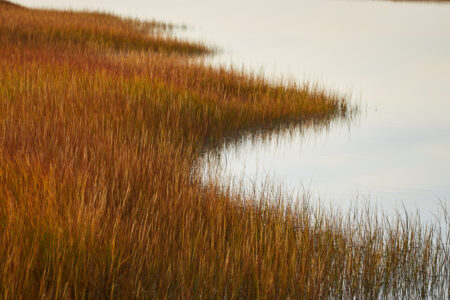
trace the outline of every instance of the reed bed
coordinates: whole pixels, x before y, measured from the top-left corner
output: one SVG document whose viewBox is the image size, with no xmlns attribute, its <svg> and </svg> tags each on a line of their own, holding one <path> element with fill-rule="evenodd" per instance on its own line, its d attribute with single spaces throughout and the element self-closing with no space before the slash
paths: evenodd
<svg viewBox="0 0 450 300">
<path fill-rule="evenodd" d="M 429 227 L 402 219 L 389 223 L 364 214 L 333 215 L 303 204 L 296 207 L 282 204 L 287 199 L 279 192 L 254 197 L 220 189 L 212 178 L 209 186 L 202 185 L 196 163 L 205 150 L 246 131 L 295 124 L 302 126 L 327 126 L 331 120 L 348 116 L 352 110 L 346 99 L 307 85 L 291 83 L 271 83 L 259 75 L 202 64 L 195 57 L 215 53 L 212 47 L 174 38 L 169 25 L 155 22 L 144 22 L 98 13 L 26 9 L 0 0 L 0 297 L 4 299 L 53 298 L 206 298 L 240 299 L 245 298 L 342 298 L 435 297 L 449 295 L 449 239 L 442 227 Z"/>
</svg>

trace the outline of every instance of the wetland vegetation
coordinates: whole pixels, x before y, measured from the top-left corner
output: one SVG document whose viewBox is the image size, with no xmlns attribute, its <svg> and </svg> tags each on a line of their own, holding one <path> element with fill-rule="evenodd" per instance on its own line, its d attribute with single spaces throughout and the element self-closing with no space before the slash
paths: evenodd
<svg viewBox="0 0 450 300">
<path fill-rule="evenodd" d="M 425 226 L 416 218 L 402 218 L 392 221 L 376 217 L 369 211 L 354 211 L 347 214 L 328 213 L 308 206 L 307 201 L 294 205 L 285 205 L 285 195 L 268 191 L 255 197 L 221 189 L 213 181 L 205 187 L 196 161 L 206 149 L 249 131 L 281 128 L 292 125 L 320 128 L 337 119 L 348 118 L 354 109 L 345 98 L 312 86 L 286 82 L 274 83 L 259 75 L 234 69 L 208 66 L 200 60 L 201 56 L 214 54 L 215 48 L 173 37 L 171 25 L 141 21 L 100 13 L 28 9 L 0 0 L 0 296 L 6 299 L 29 298 L 241 298 L 301 298 L 305 299 L 346 298 L 364 299 L 447 297 L 450 289 L 449 215 L 445 225 Z"/>
</svg>

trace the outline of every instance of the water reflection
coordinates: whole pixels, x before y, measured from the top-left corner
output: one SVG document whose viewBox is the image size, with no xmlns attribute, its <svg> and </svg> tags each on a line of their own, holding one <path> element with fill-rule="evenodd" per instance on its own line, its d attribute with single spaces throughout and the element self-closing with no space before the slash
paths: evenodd
<svg viewBox="0 0 450 300">
<path fill-rule="evenodd" d="M 325 128 L 312 128 L 302 126 L 279 131 L 271 134 L 253 135 L 244 137 L 236 143 L 228 143 L 218 151 L 209 154 L 209 164 L 204 162 L 206 182 L 213 172 L 220 172 L 221 184 L 226 186 L 235 179 L 234 183 L 242 190 L 253 191 L 270 183 L 276 185 L 281 184 L 289 193 L 306 192 L 312 195 L 312 200 L 320 201 L 322 205 L 346 210 L 355 206 L 364 206 L 368 204 L 386 212 L 391 215 L 406 209 L 410 214 L 419 209 L 422 217 L 428 221 L 433 220 L 436 213 L 447 203 L 450 192 L 448 181 L 448 159 L 449 151 L 433 146 L 432 137 L 426 136 L 423 140 L 419 137 L 416 141 L 391 139 L 399 133 L 393 131 L 391 136 L 380 136 L 364 137 L 364 119 L 351 125 L 340 121 Z M 417 149 L 407 150 L 414 142 L 418 144 Z M 423 156 L 422 162 L 414 161 L 417 155 Z"/>
<path fill-rule="evenodd" d="M 274 138 L 246 139 L 236 147 L 224 147 L 220 153 L 218 164 L 224 170 L 223 178 L 234 177 L 243 179 L 247 187 L 263 185 L 269 177 L 271 182 L 283 184 L 286 189 L 300 191 L 305 188 L 324 204 L 343 209 L 366 200 L 391 214 L 396 210 L 420 211 L 422 217 L 430 221 L 441 209 L 441 205 L 449 205 L 450 193 L 450 54 L 450 6 L 408 4 L 345 2 L 336 1 L 317 4 L 304 4 L 303 8 L 313 15 L 309 16 L 299 13 L 303 17 L 300 21 L 287 17 L 289 21 L 303 26 L 298 26 L 300 33 L 296 33 L 289 27 L 284 28 L 291 36 L 284 41 L 278 37 L 272 41 L 285 46 L 278 50 L 280 65 L 318 75 L 321 80 L 324 75 L 344 91 L 350 85 L 368 108 L 367 115 L 349 128 L 338 123 L 321 133 L 306 133 L 301 130 L 296 134 L 275 133 Z M 334 10 L 324 11 L 332 6 Z"/>
<path fill-rule="evenodd" d="M 233 147 L 228 143 L 219 151 L 219 165 L 225 169 L 223 176 L 241 176 L 245 170 L 245 178 L 254 183 L 262 182 L 268 174 L 275 183 L 284 183 L 287 188 L 296 189 L 303 186 L 334 207 L 346 207 L 352 202 L 370 198 L 372 202 L 386 209 L 402 208 L 401 203 L 412 210 L 419 209 L 426 216 L 429 210 L 439 210 L 438 199 L 448 204 L 450 196 L 450 5 L 423 3 L 397 3 L 386 1 L 303 0 L 193 1 L 170 0 L 126 1 L 113 0 L 105 1 L 20 0 L 24 5 L 86 8 L 104 10 L 144 18 L 153 18 L 192 25 L 195 29 L 185 32 L 188 37 L 203 40 L 222 47 L 225 53 L 212 59 L 212 63 L 245 65 L 248 69 L 257 70 L 263 69 L 267 75 L 286 76 L 297 81 L 312 80 L 342 92 L 352 91 L 367 108 L 367 115 L 350 126 L 338 123 L 322 131 L 294 130 L 279 132 L 268 138 L 244 138 Z"/>
</svg>

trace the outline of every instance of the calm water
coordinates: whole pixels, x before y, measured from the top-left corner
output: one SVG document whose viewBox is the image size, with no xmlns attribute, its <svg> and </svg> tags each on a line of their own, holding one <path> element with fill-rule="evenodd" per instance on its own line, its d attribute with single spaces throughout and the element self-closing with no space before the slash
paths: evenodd
<svg viewBox="0 0 450 300">
<path fill-rule="evenodd" d="M 281 76 L 302 82 L 311 80 L 341 93 L 350 93 L 365 111 L 360 119 L 350 124 L 334 124 L 322 133 L 297 131 L 293 134 L 278 134 L 269 139 L 247 140 L 233 147 L 223 147 L 217 163 L 223 168 L 223 178 L 230 176 L 244 179 L 248 187 L 252 184 L 258 185 L 270 177 L 275 184 L 283 183 L 286 189 L 298 191 L 305 188 L 323 203 L 345 209 L 351 203 L 369 199 L 372 204 L 389 211 L 403 206 L 412 211 L 419 209 L 424 217 L 428 218 L 439 209 L 438 201 L 450 204 L 450 4 L 399 3 L 358 0 L 245 1 L 177 0 L 160 1 L 84 0 L 70 1 L 52 0 L 19 1 L 24 5 L 99 9 L 126 15 L 192 25 L 186 36 L 218 45 L 224 49 L 224 53 L 214 59 L 214 63 L 233 63 L 277 77 Z"/>
</svg>

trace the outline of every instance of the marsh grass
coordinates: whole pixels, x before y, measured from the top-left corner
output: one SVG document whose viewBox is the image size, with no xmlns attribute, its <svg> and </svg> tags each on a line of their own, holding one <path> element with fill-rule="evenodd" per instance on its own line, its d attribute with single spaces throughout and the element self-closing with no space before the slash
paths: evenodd
<svg viewBox="0 0 450 300">
<path fill-rule="evenodd" d="M 393 295 L 402 296 L 449 295 L 449 239 L 437 229 L 399 220 L 386 225 L 369 216 L 333 215 L 301 205 L 288 210 L 280 204 L 284 196 L 268 192 L 259 199 L 221 190 L 213 183 L 205 187 L 195 166 L 199 156 L 208 147 L 240 133 L 258 128 L 275 128 L 284 124 L 326 124 L 336 118 L 346 117 L 352 109 L 344 98 L 319 90 L 293 84 L 271 84 L 261 76 L 197 63 L 192 57 L 211 54 L 214 50 L 206 46 L 173 38 L 162 24 L 142 22 L 99 13 L 26 9 L 1 1 L 0 7 L 0 294 L 3 299 L 38 298 L 305 298 L 376 298 Z"/>
</svg>

